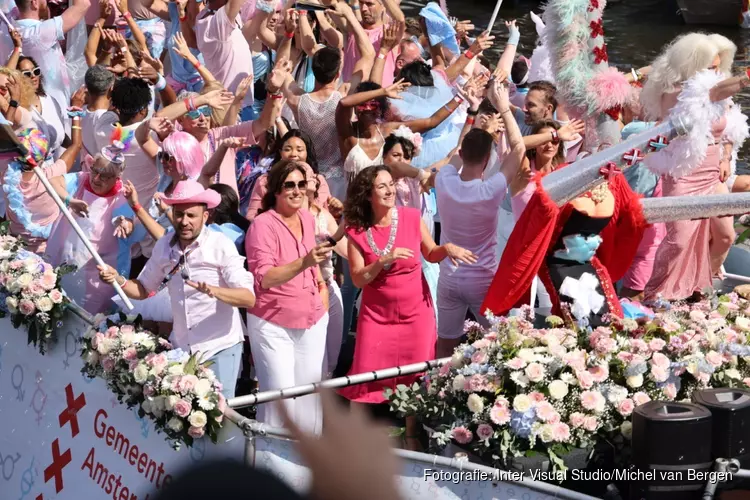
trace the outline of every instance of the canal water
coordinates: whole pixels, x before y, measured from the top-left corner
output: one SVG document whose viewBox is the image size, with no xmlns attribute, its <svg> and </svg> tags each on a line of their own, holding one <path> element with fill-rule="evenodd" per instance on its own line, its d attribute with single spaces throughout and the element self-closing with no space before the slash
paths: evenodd
<svg viewBox="0 0 750 500">
<path fill-rule="evenodd" d="M 674 1 L 666 0 L 620 0 L 609 3 L 604 13 L 604 27 L 610 63 L 625 71 L 650 64 L 661 51 L 663 47 L 678 35 L 692 31 L 713 32 L 719 33 L 734 41 L 738 48 L 735 63 L 735 72 L 744 71 L 750 64 L 750 31 L 739 27 L 715 26 L 689 26 L 684 24 Z M 503 7 L 493 30 L 496 37 L 490 60 L 495 62 L 507 39 L 507 32 L 503 20 L 516 19 L 521 32 L 521 40 L 518 51 L 529 58 L 536 44 L 537 38 L 535 27 L 529 16 L 530 9 L 541 14 L 541 3 L 534 1 L 521 1 L 517 7 Z M 468 1 L 446 0 L 449 14 L 463 20 L 471 20 L 478 29 L 475 34 L 486 28 L 495 5 L 494 0 L 472 0 Z M 401 5 L 407 16 L 415 15 L 424 3 L 411 0 L 404 0 Z M 747 114 L 750 107 L 750 87 L 736 98 Z M 745 164 L 750 157 L 750 144 L 746 144 L 740 155 L 741 163 Z M 506 5 L 512 0 L 505 0 Z"/>
</svg>

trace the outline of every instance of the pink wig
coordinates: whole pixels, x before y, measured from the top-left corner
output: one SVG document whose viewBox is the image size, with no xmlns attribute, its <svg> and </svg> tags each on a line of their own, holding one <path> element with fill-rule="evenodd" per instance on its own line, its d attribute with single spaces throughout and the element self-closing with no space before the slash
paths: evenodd
<svg viewBox="0 0 750 500">
<path fill-rule="evenodd" d="M 163 150 L 176 158 L 177 168 L 179 173 L 192 179 L 196 179 L 199 175 L 205 163 L 205 157 L 199 142 L 190 134 L 181 131 L 177 131 L 170 134 L 163 142 Z"/>
</svg>

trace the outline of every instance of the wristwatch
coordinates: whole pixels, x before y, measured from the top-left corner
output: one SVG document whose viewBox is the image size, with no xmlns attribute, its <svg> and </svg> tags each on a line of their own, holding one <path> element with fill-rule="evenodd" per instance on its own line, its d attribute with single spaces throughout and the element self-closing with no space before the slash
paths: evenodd
<svg viewBox="0 0 750 500">
<path fill-rule="evenodd" d="M 118 274 L 115 280 L 120 287 L 124 286 L 126 284 L 128 280 L 124 277 Z M 119 281 L 119 279 L 122 279 L 122 282 Z"/>
<path fill-rule="evenodd" d="M 19 108 L 19 104 L 17 100 L 11 99 L 9 102 L 9 107 Z"/>
</svg>

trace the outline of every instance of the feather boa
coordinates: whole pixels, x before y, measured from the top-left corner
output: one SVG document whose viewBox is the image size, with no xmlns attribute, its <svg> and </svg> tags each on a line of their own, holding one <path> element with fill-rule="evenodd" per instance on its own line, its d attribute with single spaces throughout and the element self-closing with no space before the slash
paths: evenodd
<svg viewBox="0 0 750 500">
<path fill-rule="evenodd" d="M 726 114 L 727 123 L 723 135 L 722 140 L 733 144 L 731 163 L 731 175 L 735 175 L 736 171 L 736 162 L 738 157 L 738 153 L 745 141 L 750 135 L 750 131 L 748 127 L 748 118 L 741 110 L 739 106 L 735 105 L 731 97 L 729 100 L 729 109 Z"/>
<path fill-rule="evenodd" d="M 19 222 L 29 233 L 32 237 L 37 238 L 48 239 L 53 225 L 42 226 L 32 221 L 32 216 L 24 204 L 24 197 L 21 191 L 20 186 L 23 172 L 22 165 L 17 161 L 13 161 L 8 166 L 3 181 L 3 189 L 6 194 L 8 206 L 7 208 L 14 213 Z"/>
<path fill-rule="evenodd" d="M 654 173 L 662 176 L 668 175 L 676 179 L 689 174 L 705 160 L 708 146 L 715 141 L 712 132 L 712 124 L 727 113 L 727 100 L 711 103 L 710 90 L 725 77 L 709 70 L 703 70 L 685 82 L 677 103 L 670 111 L 668 118 L 672 123 L 682 123 L 691 125 L 688 135 L 673 139 L 667 147 L 646 156 L 643 163 Z M 730 133 L 739 137 L 739 126 L 735 117 Z M 745 123 L 745 133 L 747 133 L 747 124 Z"/>
<path fill-rule="evenodd" d="M 549 46 L 549 32 L 541 19 L 531 11 L 532 20 L 534 21 L 539 39 L 539 43 L 533 52 L 530 61 L 528 76 L 528 81 L 531 82 L 543 80 L 555 83 L 556 78 L 553 66 Z"/>
</svg>

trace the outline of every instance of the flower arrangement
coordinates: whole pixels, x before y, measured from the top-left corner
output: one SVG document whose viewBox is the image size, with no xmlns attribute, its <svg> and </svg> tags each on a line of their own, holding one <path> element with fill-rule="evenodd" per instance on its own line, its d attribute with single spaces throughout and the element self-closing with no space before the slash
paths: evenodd
<svg viewBox="0 0 750 500">
<path fill-rule="evenodd" d="M 139 405 L 140 417 L 147 415 L 154 421 L 156 430 L 165 434 L 176 450 L 183 443 L 191 447 L 195 439 L 207 435 L 215 444 L 218 431 L 221 426 L 226 402 L 221 392 L 221 385 L 207 363 L 199 363 L 195 356 L 191 356 L 179 349 L 173 351 L 169 342 L 142 328 L 140 317 L 130 318 L 120 314 L 102 321 L 97 318 L 97 327 L 93 327 L 84 334 L 82 353 L 84 364 L 82 371 L 90 378 L 97 377 L 103 378 L 119 400 L 130 408 Z"/>
<path fill-rule="evenodd" d="M 23 250 L 21 242 L 16 238 L 7 234 L 3 228 L 0 232 L 0 318 L 9 314 L 14 328 L 18 328 L 22 325 L 26 327 L 28 334 L 28 343 L 38 346 L 40 353 L 44 354 L 50 341 L 55 341 L 55 328 L 62 327 L 62 320 L 68 300 L 62 290 L 60 282 L 64 275 L 74 270 L 73 266 L 63 265 L 55 268 L 33 253 Z"/>
<path fill-rule="evenodd" d="M 548 328 L 535 328 L 529 319 L 529 308 L 512 317 L 489 317 L 490 327 L 486 329 L 470 321 L 464 326 L 470 340 L 456 349 L 449 363 L 426 374 L 421 383 L 386 392 L 391 408 L 401 415 L 416 415 L 432 429 L 432 438 L 442 445 L 455 441 L 495 467 L 509 468 L 517 458 L 539 454 L 547 455 L 555 470 L 565 470 L 565 457 L 575 449 L 591 450 L 601 436 L 617 431 L 628 437 L 631 431 L 630 418 L 636 407 L 652 400 L 688 400 L 694 390 L 710 387 L 750 387 L 750 347 L 747 343 L 747 334 L 750 330 L 750 304 L 733 293 L 694 303 L 668 305 L 658 313 L 633 319 L 608 318 L 609 326 L 583 330 L 565 328 L 559 317 L 547 317 Z"/>
</svg>

